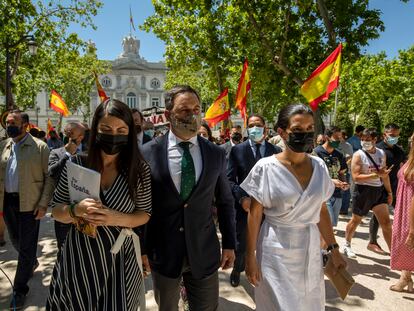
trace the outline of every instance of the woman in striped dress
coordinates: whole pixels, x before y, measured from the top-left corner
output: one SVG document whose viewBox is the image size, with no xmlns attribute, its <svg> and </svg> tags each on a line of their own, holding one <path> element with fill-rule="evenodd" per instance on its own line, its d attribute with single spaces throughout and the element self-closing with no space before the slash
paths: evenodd
<svg viewBox="0 0 414 311">
<path fill-rule="evenodd" d="M 136 133 L 132 115 L 128 106 L 116 100 L 108 100 L 98 106 L 95 112 L 91 128 L 88 158 L 79 156 L 71 159 L 71 161 L 101 173 L 101 189 L 100 200 L 86 199 L 75 205 L 70 202 L 66 167 L 63 171 L 52 201 L 52 216 L 59 221 L 66 223 L 74 223 L 77 219 L 82 218 L 97 226 L 97 233 L 95 239 L 79 231 L 73 225 L 69 232 L 60 257 L 55 266 L 50 286 L 50 291 L 46 306 L 46 310 L 118 310 L 145 310 L 145 300 L 139 239 L 131 229 L 145 224 L 149 219 L 151 211 L 151 184 L 150 169 L 144 161 L 136 143 Z"/>
</svg>

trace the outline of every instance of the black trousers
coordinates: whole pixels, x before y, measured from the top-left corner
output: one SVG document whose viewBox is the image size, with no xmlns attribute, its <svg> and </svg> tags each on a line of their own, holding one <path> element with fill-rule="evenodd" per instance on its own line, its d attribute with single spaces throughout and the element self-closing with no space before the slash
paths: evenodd
<svg viewBox="0 0 414 311">
<path fill-rule="evenodd" d="M 245 270 L 245 264 L 246 246 L 247 216 L 243 215 L 238 216 L 236 220 L 236 228 L 237 244 L 235 254 L 234 270 L 241 273 Z"/>
<path fill-rule="evenodd" d="M 13 194 L 5 193 L 4 200 L 4 220 L 13 246 L 18 253 L 18 262 L 14 282 L 14 290 L 18 293 L 26 295 L 29 290 L 29 288 L 27 284 L 33 273 L 33 268 L 37 260 L 36 255 L 40 221 L 35 219 L 35 215 L 33 215 L 33 211 L 29 212 L 19 212 L 19 198 L 18 194 Z"/>
<path fill-rule="evenodd" d="M 151 271 L 153 283 L 154 295 L 160 311 L 178 311 L 178 305 L 180 294 L 180 285 L 181 279 L 183 279 L 189 304 L 189 309 L 192 311 L 214 311 L 218 309 L 219 289 L 218 273 L 217 271 L 207 277 L 200 279 L 195 279 L 192 275 L 190 267 L 187 262 L 187 260 L 184 260 L 182 275 L 176 279 L 167 277 L 155 271 Z"/>
</svg>

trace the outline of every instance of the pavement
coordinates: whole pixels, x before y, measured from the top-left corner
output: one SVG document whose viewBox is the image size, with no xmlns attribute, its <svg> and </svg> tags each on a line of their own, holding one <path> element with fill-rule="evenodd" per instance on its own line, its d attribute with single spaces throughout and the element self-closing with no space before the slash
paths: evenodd
<svg viewBox="0 0 414 311">
<path fill-rule="evenodd" d="M 389 291 L 389 286 L 397 281 L 399 277 L 399 271 L 389 271 L 389 256 L 376 254 L 366 249 L 368 237 L 368 219 L 358 228 L 352 243 L 353 250 L 357 255 L 357 259 L 347 259 L 349 272 L 353 275 L 356 282 L 346 299 L 342 301 L 328 280 L 325 280 L 326 294 L 326 310 L 333 311 L 361 310 L 402 311 L 414 311 L 414 294 Z M 53 221 L 48 214 L 41 222 L 38 249 L 38 259 L 40 264 L 29 284 L 30 291 L 27 297 L 27 307 L 23 310 L 30 311 L 45 310 L 45 302 L 47 298 L 49 285 L 56 257 L 56 244 L 54 235 Z M 220 292 L 219 311 L 242 311 L 255 310 L 254 295 L 253 289 L 242 273 L 240 286 L 236 288 L 231 287 L 229 283 L 230 271 L 219 271 Z M 0 248 L 0 267 L 10 278 L 14 277 L 17 261 L 17 254 L 9 241 L 5 247 Z M 0 310 L 8 310 L 11 292 L 11 286 L 4 275 L 0 270 Z M 147 310 L 152 311 L 158 310 L 154 300 L 151 279 L 147 278 L 145 282 L 146 286 Z M 349 217 L 340 216 L 340 220 L 337 229 L 337 241 L 342 247 L 344 240 L 345 227 Z M 386 244 L 381 236 L 379 242 L 385 250 Z"/>
</svg>

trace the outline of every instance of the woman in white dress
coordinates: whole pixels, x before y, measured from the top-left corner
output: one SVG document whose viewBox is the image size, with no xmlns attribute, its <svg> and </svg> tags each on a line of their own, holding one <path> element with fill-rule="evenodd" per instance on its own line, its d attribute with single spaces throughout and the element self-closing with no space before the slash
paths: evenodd
<svg viewBox="0 0 414 311">
<path fill-rule="evenodd" d="M 325 203 L 331 196 L 334 190 L 334 186 L 323 160 L 305 153 L 313 147 L 314 123 L 312 111 L 305 105 L 298 104 L 285 107 L 280 113 L 277 125 L 278 132 L 284 141 L 287 147 L 282 153 L 259 160 L 241 186 L 251 196 L 252 201 L 248 218 L 246 264 L 246 274 L 251 284 L 255 286 L 256 311 L 285 310 L 319 310 L 324 310 L 325 298 L 322 263 L 320 248 L 320 234 L 325 241 L 332 255 L 332 259 L 335 267 L 347 266 L 340 253 L 334 235 L 328 211 Z M 266 220 L 261 224 L 263 212 Z"/>
</svg>

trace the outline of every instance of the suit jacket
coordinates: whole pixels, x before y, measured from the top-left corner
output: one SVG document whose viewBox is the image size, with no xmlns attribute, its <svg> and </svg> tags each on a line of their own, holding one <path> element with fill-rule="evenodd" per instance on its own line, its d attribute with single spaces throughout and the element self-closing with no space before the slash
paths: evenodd
<svg viewBox="0 0 414 311">
<path fill-rule="evenodd" d="M 231 148 L 232 150 L 232 145 L 230 141 L 229 141 L 224 144 L 220 145 L 221 148 L 225 150 L 226 158 L 228 160 L 230 154 Z"/>
<path fill-rule="evenodd" d="M 230 152 L 228 164 L 228 168 L 227 175 L 232 189 L 232 193 L 235 199 L 235 205 L 237 212 L 237 216 L 247 217 L 247 213 L 243 210 L 239 202 L 241 198 L 250 196 L 239 186 L 242 183 L 256 163 L 255 157 L 251 147 L 249 139 L 244 142 L 233 147 Z M 264 157 L 266 157 L 282 152 L 282 149 L 279 147 L 271 144 L 266 141 L 265 144 L 265 152 Z"/>
<path fill-rule="evenodd" d="M 215 197 L 220 228 L 222 235 L 222 248 L 227 249 L 234 249 L 236 244 L 234 203 L 226 173 L 226 163 L 224 150 L 202 138 L 198 137 L 203 167 L 200 178 L 186 202 L 182 200 L 170 176 L 168 160 L 168 134 L 157 138 L 144 145 L 143 154 L 151 168 L 152 182 L 152 217 L 146 226 L 145 235 L 145 246 L 152 269 L 170 278 L 176 278 L 181 274 L 184 258 L 187 257 L 193 276 L 198 279 L 212 274 L 220 267 L 220 246 L 212 213 L 212 203 Z"/>
<path fill-rule="evenodd" d="M 48 173 L 48 161 L 50 152 L 47 144 L 42 141 L 27 134 L 26 139 L 18 147 L 17 162 L 19 189 L 19 194 L 20 212 L 31 212 L 38 207 L 47 207 L 50 200 L 53 194 L 54 188 L 54 184 Z M 5 177 L 7 168 L 7 164 L 11 154 L 12 144 L 12 139 L 9 138 L 0 142 L 0 212 L 3 211 L 5 184 Z"/>
<path fill-rule="evenodd" d="M 67 161 L 70 157 L 66 154 L 66 150 L 65 147 L 55 149 L 51 150 L 49 157 L 48 167 L 48 171 L 51 178 L 52 177 L 56 184 L 58 183 L 61 172 L 65 166 Z"/>
</svg>

